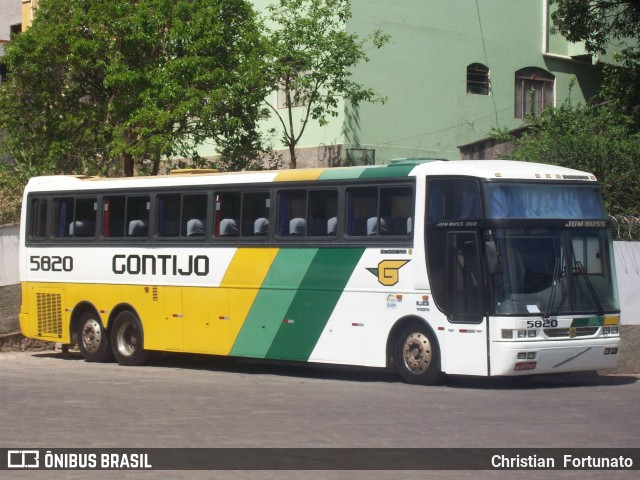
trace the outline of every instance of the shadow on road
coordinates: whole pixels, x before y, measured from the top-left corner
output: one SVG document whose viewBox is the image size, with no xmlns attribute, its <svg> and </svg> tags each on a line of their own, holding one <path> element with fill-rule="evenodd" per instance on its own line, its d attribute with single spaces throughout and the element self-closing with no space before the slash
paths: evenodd
<svg viewBox="0 0 640 480">
<path fill-rule="evenodd" d="M 403 383 L 401 379 L 394 371 L 385 369 L 267 360 L 166 352 L 154 352 L 149 362 L 141 368 L 161 368 L 203 370 L 252 375 L 272 375 L 314 379 L 341 380 L 359 382 Z M 637 383 L 640 377 L 632 375 L 605 375 L 594 372 L 581 372 L 560 374 L 519 377 L 479 377 L 448 375 L 439 387 L 462 389 L 501 390 L 518 390 L 613 386 L 619 386 Z M 41 352 L 32 354 L 36 357 L 50 358 L 65 361 L 83 361 L 82 355 L 75 352 Z"/>
</svg>

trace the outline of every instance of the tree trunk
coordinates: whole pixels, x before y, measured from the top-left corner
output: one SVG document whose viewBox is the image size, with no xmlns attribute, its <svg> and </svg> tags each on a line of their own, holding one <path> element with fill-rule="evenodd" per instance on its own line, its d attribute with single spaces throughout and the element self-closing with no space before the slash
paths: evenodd
<svg viewBox="0 0 640 480">
<path fill-rule="evenodd" d="M 292 169 L 296 169 L 297 167 L 297 160 L 295 152 L 295 143 L 292 141 L 289 145 L 290 161 L 289 168 Z"/>
<path fill-rule="evenodd" d="M 123 163 L 124 175 L 127 177 L 133 177 L 134 175 L 134 160 L 131 154 L 125 153 L 123 159 Z"/>
</svg>

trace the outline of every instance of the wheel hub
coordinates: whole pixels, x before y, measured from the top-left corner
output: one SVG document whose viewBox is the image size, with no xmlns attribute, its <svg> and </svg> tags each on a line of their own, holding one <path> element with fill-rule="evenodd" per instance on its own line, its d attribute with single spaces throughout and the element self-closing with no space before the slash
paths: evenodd
<svg viewBox="0 0 640 480">
<path fill-rule="evenodd" d="M 405 340 L 403 347 L 403 356 L 406 367 L 413 372 L 417 374 L 425 372 L 430 367 L 432 356 L 431 346 L 427 337 L 418 331 L 409 335 Z"/>
<path fill-rule="evenodd" d="M 86 321 L 83 327 L 82 332 L 82 341 L 84 348 L 87 352 L 94 353 L 98 350 L 102 339 L 102 330 L 100 325 L 95 319 L 91 319 Z"/>
</svg>

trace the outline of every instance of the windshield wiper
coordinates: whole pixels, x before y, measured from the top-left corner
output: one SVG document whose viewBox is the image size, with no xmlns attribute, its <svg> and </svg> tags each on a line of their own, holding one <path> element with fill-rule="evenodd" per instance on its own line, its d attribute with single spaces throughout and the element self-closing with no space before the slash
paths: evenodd
<svg viewBox="0 0 640 480">
<path fill-rule="evenodd" d="M 545 312 L 543 316 L 543 320 L 548 320 L 552 314 L 552 310 L 556 295 L 557 285 L 559 279 L 560 273 L 560 267 L 561 261 L 557 256 L 554 261 L 554 265 L 553 272 L 551 289 L 549 301 Z"/>
<path fill-rule="evenodd" d="M 580 261 L 576 260 L 574 264 L 578 271 L 584 279 L 596 307 L 598 316 L 604 316 L 604 311 L 598 296 L 583 266 Z"/>
</svg>

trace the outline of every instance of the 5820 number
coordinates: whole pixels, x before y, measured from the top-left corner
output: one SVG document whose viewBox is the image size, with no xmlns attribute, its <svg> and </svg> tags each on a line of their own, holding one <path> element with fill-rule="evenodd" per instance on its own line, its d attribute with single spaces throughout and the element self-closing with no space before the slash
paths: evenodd
<svg viewBox="0 0 640 480">
<path fill-rule="evenodd" d="M 30 256 L 30 271 L 57 272 L 71 272 L 73 269 L 73 258 L 70 256 Z"/>
<path fill-rule="evenodd" d="M 527 328 L 554 328 L 558 327 L 558 321 L 556 320 L 528 320 L 527 323 Z"/>
</svg>

